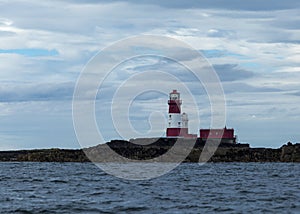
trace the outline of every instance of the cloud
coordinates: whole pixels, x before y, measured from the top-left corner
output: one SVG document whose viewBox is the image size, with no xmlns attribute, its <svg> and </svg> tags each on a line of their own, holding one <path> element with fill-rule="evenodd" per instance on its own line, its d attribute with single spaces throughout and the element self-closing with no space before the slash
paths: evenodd
<svg viewBox="0 0 300 214">
<path fill-rule="evenodd" d="M 149 5 L 158 5 L 165 8 L 186 9 L 204 9 L 202 8 L 209 9 L 217 9 L 240 10 L 261 11 L 280 10 L 291 9 L 295 8 L 300 7 L 299 1 L 291 0 L 284 1 L 278 0 L 272 0 L 272 3 L 268 2 L 262 2 L 259 0 L 245 1 L 233 0 L 229 0 L 225 1 L 219 0 L 212 1 L 208 0 L 191 0 L 186 2 L 179 0 L 168 0 L 164 1 L 154 0 L 153 1 L 143 0 L 137 2 L 132 0 L 127 2 Z M 71 0 L 71 2 L 82 4 L 90 3 L 91 4 L 101 4 L 108 2 L 103 0 L 101 1 L 91 0 L 83 1 L 75 0 Z M 116 0 L 112 2 L 123 2 L 120 0 Z"/>
<path fill-rule="evenodd" d="M 232 38 L 236 38 L 236 34 L 235 31 L 230 30 L 214 29 L 210 29 L 207 34 L 208 37 L 219 37 Z"/>
<path fill-rule="evenodd" d="M 10 20 L 5 18 L 0 18 L 0 26 L 9 26 L 13 24 L 14 23 Z"/>
<path fill-rule="evenodd" d="M 268 87 L 255 86 L 247 84 L 248 83 L 234 82 L 229 82 L 225 84 L 223 84 L 224 90 L 226 94 L 233 93 L 243 93 L 254 92 L 258 93 L 269 92 L 281 92 L 282 90 L 278 88 Z"/>
<path fill-rule="evenodd" d="M 16 35 L 16 33 L 8 31 L 2 31 L 4 30 L 1 31 L 0 29 L 0 37 L 10 37 Z"/>
<path fill-rule="evenodd" d="M 213 65 L 213 66 L 219 77 L 221 81 L 232 81 L 244 79 L 247 79 L 255 76 L 255 73 L 251 71 L 246 70 L 241 68 L 236 64 L 224 64 L 220 65 Z"/>
<path fill-rule="evenodd" d="M 149 91 L 145 92 L 141 94 L 137 97 L 136 96 L 135 101 L 147 101 L 151 100 L 153 101 L 159 99 L 165 98 L 166 100 L 168 99 L 166 95 L 162 93 L 154 91 Z"/>
<path fill-rule="evenodd" d="M 296 92 L 289 93 L 285 93 L 288 95 L 299 96 L 300 98 L 300 91 L 296 91 Z"/>
<path fill-rule="evenodd" d="M 51 83 L 28 84 L 29 83 L 15 85 L 7 84 L 2 84 L 0 87 L 0 102 L 18 102 L 39 101 L 43 101 L 66 100 L 71 100 L 73 93 L 74 87 L 74 83 L 67 82 L 65 83 L 55 83 L 49 84 Z"/>
</svg>

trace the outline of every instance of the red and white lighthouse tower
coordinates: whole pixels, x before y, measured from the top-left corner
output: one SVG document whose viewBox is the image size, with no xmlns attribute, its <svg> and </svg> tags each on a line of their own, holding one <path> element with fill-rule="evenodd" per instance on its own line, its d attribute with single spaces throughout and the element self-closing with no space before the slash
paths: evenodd
<svg viewBox="0 0 300 214">
<path fill-rule="evenodd" d="M 181 106 L 182 102 L 180 98 L 180 93 L 176 91 L 178 90 L 173 90 L 169 95 L 168 105 L 169 105 L 168 123 L 168 127 L 166 132 L 166 136 L 169 137 L 176 137 L 193 138 L 197 138 L 197 134 L 189 134 L 188 131 L 188 115 L 185 113 L 181 114 Z"/>
<path fill-rule="evenodd" d="M 180 99 L 180 93 L 177 92 L 177 90 L 173 90 L 169 95 L 168 105 L 169 105 L 168 123 L 167 134 L 166 132 L 167 137 L 176 137 L 180 136 L 181 128 L 182 124 L 181 113 L 181 106 L 182 102 Z"/>
</svg>

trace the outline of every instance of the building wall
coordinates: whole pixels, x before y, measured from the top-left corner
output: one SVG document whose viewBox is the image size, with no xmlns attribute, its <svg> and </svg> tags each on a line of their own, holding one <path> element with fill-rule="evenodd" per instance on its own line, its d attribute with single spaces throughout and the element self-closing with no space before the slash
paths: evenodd
<svg viewBox="0 0 300 214">
<path fill-rule="evenodd" d="M 218 138 L 216 139 L 225 138 L 234 138 L 234 129 L 228 129 L 224 128 L 226 129 L 200 129 L 200 138 Z"/>
</svg>

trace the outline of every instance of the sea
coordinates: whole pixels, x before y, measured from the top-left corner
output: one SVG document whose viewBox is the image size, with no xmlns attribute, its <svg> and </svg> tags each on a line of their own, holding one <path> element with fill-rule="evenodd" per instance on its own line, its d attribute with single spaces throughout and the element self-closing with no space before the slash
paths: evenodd
<svg viewBox="0 0 300 214">
<path fill-rule="evenodd" d="M 92 163 L 65 163 L 1 162 L 0 167 L 0 213 L 173 213 L 279 213 L 300 213 L 300 163 L 209 163 L 202 165 L 195 163 L 184 163 L 166 174 L 159 177 L 145 180 L 129 180 L 118 178 L 106 173 Z"/>
</svg>

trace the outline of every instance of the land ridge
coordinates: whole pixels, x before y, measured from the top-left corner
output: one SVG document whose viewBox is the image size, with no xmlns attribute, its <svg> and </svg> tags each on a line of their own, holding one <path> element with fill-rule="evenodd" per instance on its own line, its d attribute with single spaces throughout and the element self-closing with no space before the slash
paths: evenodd
<svg viewBox="0 0 300 214">
<path fill-rule="evenodd" d="M 0 151 L 0 161 L 3 162 L 84 162 L 103 162 L 120 161 L 110 155 L 109 150 L 112 150 L 120 156 L 124 157 L 124 160 L 128 159 L 137 161 L 142 160 L 147 160 L 151 161 L 154 158 L 156 162 L 165 162 L 166 160 L 160 157 L 170 151 L 172 156 L 166 161 L 176 161 L 181 154 L 184 158 L 184 162 L 201 162 L 201 153 L 204 151 L 213 151 L 212 157 L 209 158 L 209 162 L 300 162 L 300 143 L 288 143 L 283 145 L 279 148 L 251 148 L 249 144 L 241 144 L 243 143 L 233 144 L 225 143 L 221 142 L 219 145 L 214 142 L 205 142 L 199 139 L 195 143 L 195 139 L 146 138 L 142 139 L 132 139 L 128 141 L 122 140 L 113 140 L 104 144 L 100 144 L 92 147 L 80 149 L 60 149 L 56 148 L 50 149 L 19 150 L 13 151 Z"/>
</svg>

